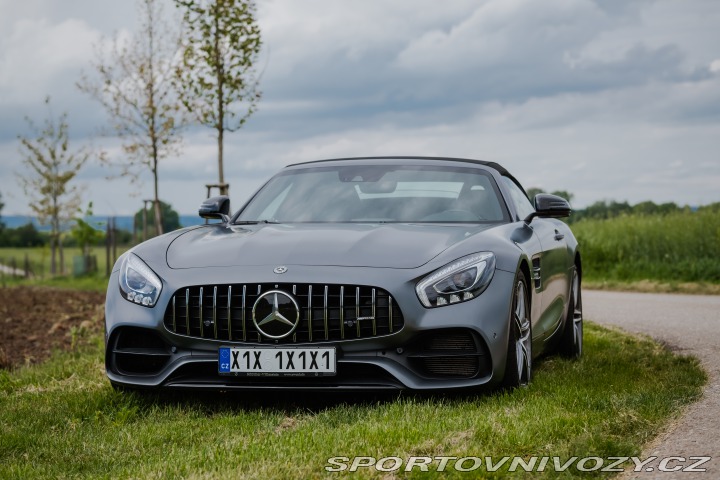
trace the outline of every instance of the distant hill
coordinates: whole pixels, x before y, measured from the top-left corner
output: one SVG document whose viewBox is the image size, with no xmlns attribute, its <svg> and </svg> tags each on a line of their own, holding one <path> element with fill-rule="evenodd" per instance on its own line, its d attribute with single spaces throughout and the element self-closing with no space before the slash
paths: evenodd
<svg viewBox="0 0 720 480">
<path fill-rule="evenodd" d="M 11 215 L 2 217 L 0 221 L 4 223 L 7 228 L 16 228 L 25 225 L 31 221 L 39 231 L 49 231 L 49 226 L 42 226 L 34 216 Z M 117 228 L 132 232 L 133 228 L 133 216 L 115 216 Z M 179 220 L 182 227 L 203 224 L 205 220 L 196 215 L 180 215 Z M 96 215 L 89 218 L 92 225 L 101 230 L 105 231 L 105 226 L 109 217 Z"/>
</svg>

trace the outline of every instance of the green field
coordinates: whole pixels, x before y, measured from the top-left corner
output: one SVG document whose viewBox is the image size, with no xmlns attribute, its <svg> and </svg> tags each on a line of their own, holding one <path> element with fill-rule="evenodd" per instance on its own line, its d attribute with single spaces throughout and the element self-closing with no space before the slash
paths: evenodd
<svg viewBox="0 0 720 480">
<path fill-rule="evenodd" d="M 107 288 L 106 265 L 106 252 L 104 248 L 95 248 L 91 253 L 97 257 L 98 274 L 72 277 L 73 257 L 81 254 L 80 248 L 64 248 L 65 262 L 65 271 L 63 275 L 58 275 L 54 277 L 50 275 L 50 251 L 48 247 L 36 247 L 34 248 L 0 248 L 0 265 L 13 266 L 21 270 L 25 269 L 25 259 L 27 258 L 31 274 L 29 279 L 13 276 L 0 272 L 0 286 L 7 285 L 36 285 L 103 291 Z M 117 256 L 125 252 L 128 247 L 117 247 Z"/>
<path fill-rule="evenodd" d="M 50 272 L 51 256 L 49 247 L 20 248 L 10 248 L 6 247 L 0 248 L 0 264 L 10 266 L 14 262 L 18 269 L 24 269 L 26 255 L 30 264 L 31 272 L 37 277 L 41 277 L 46 278 L 50 276 Z M 77 247 L 64 247 L 65 267 L 64 275 L 68 275 L 72 273 L 73 263 L 73 257 L 81 255 L 81 250 Z M 107 257 L 105 248 L 98 248 L 92 249 L 92 255 L 97 256 L 97 263 L 99 271 L 104 272 L 105 270 Z M 118 256 L 128 249 L 126 247 L 117 247 L 117 254 Z M 59 267 L 59 257 L 57 261 L 58 269 Z"/>
<path fill-rule="evenodd" d="M 586 328 L 585 356 L 579 363 L 552 357 L 537 365 L 533 386 L 507 393 L 455 396 L 383 396 L 323 394 L 293 395 L 212 394 L 200 397 L 148 396 L 113 391 L 104 375 L 100 338 L 89 351 L 60 355 L 45 364 L 12 372 L 0 371 L 0 479 L 59 478 L 338 478 L 324 469 L 330 456 L 408 457 L 414 455 L 466 457 L 549 455 L 568 459 L 574 456 L 640 456 L 641 447 L 688 404 L 699 396 L 706 377 L 695 359 L 674 354 L 655 343 L 589 324 Z M 560 473 L 545 471 L 546 478 L 599 477 L 608 473 L 580 472 L 576 468 Z M 471 474 L 456 471 L 451 465 L 442 477 L 476 478 L 485 467 Z M 370 468 L 355 474 L 362 478 L 387 478 L 387 474 Z M 429 474 L 416 470 L 399 475 L 424 479 Z M 487 474 L 491 478 L 505 477 L 507 465 L 498 472 Z M 534 477 L 538 474 L 518 471 L 516 476 Z"/>
<path fill-rule="evenodd" d="M 634 282 L 646 280 L 668 283 L 694 282 L 713 284 L 720 284 L 720 212 L 707 209 L 696 212 L 682 211 L 665 215 L 625 215 L 605 220 L 581 220 L 571 226 L 580 244 L 585 279 L 592 282 Z"/>
</svg>

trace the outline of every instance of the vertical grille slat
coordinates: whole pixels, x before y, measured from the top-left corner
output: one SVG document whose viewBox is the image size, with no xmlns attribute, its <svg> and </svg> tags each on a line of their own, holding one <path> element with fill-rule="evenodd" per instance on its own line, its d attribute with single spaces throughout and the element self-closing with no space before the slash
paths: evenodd
<svg viewBox="0 0 720 480">
<path fill-rule="evenodd" d="M 245 342 L 247 338 L 246 333 L 246 289 L 247 289 L 246 285 L 243 285 L 242 298 L 242 338 Z"/>
<path fill-rule="evenodd" d="M 313 339 L 312 336 L 312 285 L 308 285 L 308 306 L 307 308 L 308 312 L 307 316 L 308 332 L 308 341 L 312 342 Z"/>
<path fill-rule="evenodd" d="M 389 325 L 389 330 L 391 334 L 393 331 L 393 312 L 392 297 L 388 297 L 388 305 Z"/>
<path fill-rule="evenodd" d="M 328 287 L 329 286 L 325 285 L 324 290 L 324 305 L 323 316 L 324 324 L 325 340 L 328 340 L 329 336 L 328 327 Z"/>
<path fill-rule="evenodd" d="M 228 336 L 228 340 L 232 341 L 232 285 L 228 286 L 227 301 L 227 314 Z"/>
<path fill-rule="evenodd" d="M 185 292 L 185 312 L 186 334 L 190 336 L 190 308 L 189 304 L 190 290 L 188 287 Z"/>
<path fill-rule="evenodd" d="M 340 335 L 341 339 L 345 339 L 344 332 L 344 286 L 341 286 L 340 289 L 340 307 L 339 305 L 340 311 Z"/>
<path fill-rule="evenodd" d="M 217 286 L 214 286 L 213 291 L 213 309 L 212 318 L 214 333 L 214 338 L 216 339 L 218 338 L 217 319 Z"/>
<path fill-rule="evenodd" d="M 199 301 L 199 317 L 198 321 L 200 330 L 200 337 L 204 337 L 203 304 L 203 298 L 204 288 L 200 286 Z"/>
<path fill-rule="evenodd" d="M 359 319 L 360 317 L 360 287 L 356 287 L 355 306 L 356 306 L 355 319 L 357 335 L 358 338 L 362 337 L 361 336 L 361 327 L 360 325 L 361 323 Z"/>
<path fill-rule="evenodd" d="M 372 311 L 372 331 L 373 336 L 377 336 L 376 315 L 376 290 L 374 287 L 372 290 L 371 309 L 372 307 L 371 313 Z"/>
<path fill-rule="evenodd" d="M 193 337 L 225 341 L 238 341 L 254 343 L 285 344 L 351 340 L 388 335 L 402 329 L 404 322 L 401 311 L 387 291 L 376 287 L 359 285 L 293 284 L 263 284 L 243 284 L 199 285 L 180 289 L 173 296 L 166 309 L 164 323 L 168 331 Z M 280 339 L 269 338 L 260 333 L 252 319 L 253 308 L 261 294 L 271 290 L 279 290 L 294 297 L 300 309 L 300 320 L 292 334 Z M 185 308 L 178 304 L 184 295 Z"/>
</svg>

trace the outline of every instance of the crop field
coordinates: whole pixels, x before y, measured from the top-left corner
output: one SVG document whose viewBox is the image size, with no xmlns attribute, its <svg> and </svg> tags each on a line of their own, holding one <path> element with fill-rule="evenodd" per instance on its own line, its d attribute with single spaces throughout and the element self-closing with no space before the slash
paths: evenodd
<svg viewBox="0 0 720 480">
<path fill-rule="evenodd" d="M 678 212 L 665 215 L 627 215 L 605 220 L 582 220 L 572 225 L 572 229 L 580 243 L 585 279 L 591 281 L 611 281 L 630 282 L 648 280 L 671 283 L 692 282 L 720 284 L 720 211 L 702 210 L 695 212 Z"/>
</svg>

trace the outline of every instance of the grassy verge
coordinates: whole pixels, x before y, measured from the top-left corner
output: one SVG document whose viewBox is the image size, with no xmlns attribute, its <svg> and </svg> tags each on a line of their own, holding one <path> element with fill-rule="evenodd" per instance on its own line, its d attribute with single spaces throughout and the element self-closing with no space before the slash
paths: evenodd
<svg viewBox="0 0 720 480">
<path fill-rule="evenodd" d="M 720 284 L 715 283 L 697 282 L 662 282 L 650 280 L 629 281 L 607 280 L 583 280 L 583 289 L 601 290 L 622 291 L 646 293 L 675 293 L 705 295 L 720 295 Z"/>
<path fill-rule="evenodd" d="M 318 394 L 301 396 L 269 395 L 144 396 L 113 392 L 104 376 L 100 341 L 88 352 L 58 355 L 48 363 L 14 372 L 0 371 L 0 478 L 128 478 L 313 478 L 335 476 L 324 471 L 328 457 L 365 455 L 374 457 L 423 455 L 470 456 L 538 455 L 606 457 L 640 455 L 642 445 L 699 393 L 707 378 L 695 359 L 675 355 L 652 342 L 590 324 L 586 328 L 586 356 L 578 363 L 550 357 L 539 364 L 532 387 L 508 393 L 456 396 L 345 396 Z M 545 472 L 547 477 L 602 476 L 602 472 L 580 472 L 576 469 L 562 473 Z M 473 474 L 459 472 L 450 466 L 443 476 L 469 478 L 485 473 L 484 466 Z M 365 468 L 356 476 L 382 478 L 388 474 Z M 424 478 L 429 474 L 416 470 L 407 474 L 411 478 Z M 505 469 L 487 476 L 502 479 Z"/>
</svg>

